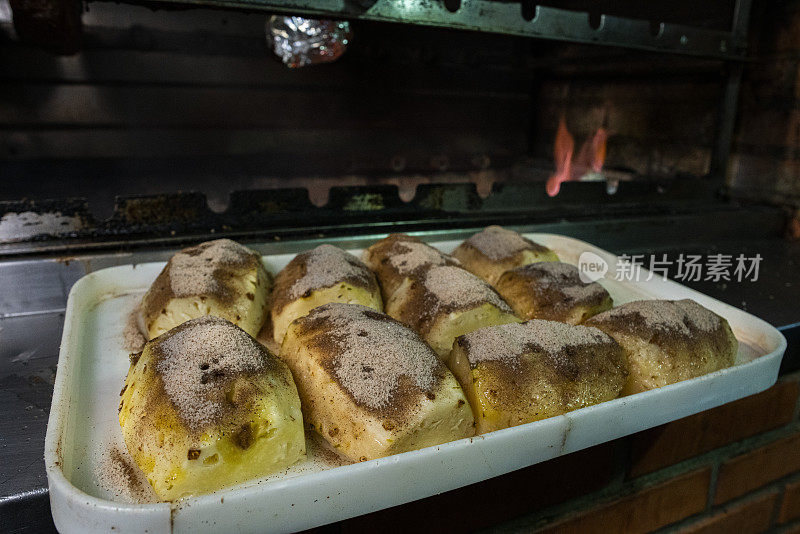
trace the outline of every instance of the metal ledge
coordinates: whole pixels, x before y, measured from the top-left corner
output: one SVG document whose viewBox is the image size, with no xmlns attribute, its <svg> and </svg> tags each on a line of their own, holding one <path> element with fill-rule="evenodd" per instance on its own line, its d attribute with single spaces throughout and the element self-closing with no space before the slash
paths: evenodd
<svg viewBox="0 0 800 534">
<path fill-rule="evenodd" d="M 496 182 L 489 196 L 481 198 L 474 183 L 419 184 L 413 199 L 407 202 L 402 200 L 396 185 L 331 186 L 327 204 L 318 208 L 310 202 L 308 190 L 300 188 L 233 191 L 230 195 L 228 207 L 224 212 L 213 212 L 204 194 L 195 192 L 124 196 L 117 196 L 113 215 L 106 219 L 95 219 L 86 200 L 78 198 L 44 201 L 0 201 L 0 257 L 67 249 L 107 247 L 140 239 L 185 240 L 199 235 L 236 236 L 257 234 L 263 238 L 286 238 L 290 235 L 326 233 L 351 234 L 358 228 L 401 226 L 411 228 L 465 225 L 465 221 L 504 220 L 555 220 L 572 216 L 597 219 L 623 215 L 696 211 L 699 205 L 712 206 L 725 210 L 736 209 L 733 205 L 721 204 L 706 179 L 677 178 L 669 182 L 621 182 L 613 195 L 609 195 L 606 182 L 566 182 L 557 197 L 548 197 L 541 182 Z"/>
<path fill-rule="evenodd" d="M 500 2 L 489 0 L 461 0 L 459 8 L 454 12 L 449 11 L 443 1 L 431 0 L 224 0 L 157 0 L 163 3 L 197 4 L 224 7 L 257 9 L 294 14 L 424 25 L 455 29 L 514 35 L 570 42 L 604 45 L 651 51 L 729 59 L 744 59 L 744 36 L 737 33 L 712 30 L 674 24 L 660 23 L 653 29 L 648 21 L 602 15 L 596 29 L 590 25 L 589 14 L 544 6 L 537 6 L 530 21 L 523 17 L 522 4 L 517 2 Z"/>
</svg>

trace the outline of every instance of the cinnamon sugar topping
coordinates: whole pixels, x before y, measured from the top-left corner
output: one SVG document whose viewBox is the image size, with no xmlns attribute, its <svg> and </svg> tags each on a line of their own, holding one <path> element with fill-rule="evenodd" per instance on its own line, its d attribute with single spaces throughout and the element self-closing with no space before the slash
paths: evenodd
<svg viewBox="0 0 800 534">
<path fill-rule="evenodd" d="M 491 287 L 478 277 L 461 268 L 453 266 L 433 266 L 425 273 L 424 286 L 436 299 L 438 305 L 450 308 L 464 308 L 476 304 L 485 302 L 495 306 L 505 313 L 513 313 L 509 307 Z"/>
<path fill-rule="evenodd" d="M 254 254 L 251 250 L 231 240 L 225 239 L 219 239 L 181 250 L 170 259 L 169 264 L 170 287 L 175 296 L 182 297 L 199 295 L 212 294 L 220 291 L 220 284 L 217 272 L 220 268 L 229 267 L 246 267 L 252 263 Z"/>
<path fill-rule="evenodd" d="M 157 502 L 158 498 L 153 491 L 145 475 L 137 466 L 126 450 L 110 445 L 108 450 L 104 450 L 99 462 L 94 468 L 94 475 L 98 486 L 107 492 L 112 493 L 122 502 L 139 504 Z"/>
<path fill-rule="evenodd" d="M 184 323 L 153 341 L 156 370 L 161 376 L 165 393 L 176 408 L 182 418 L 192 430 L 198 430 L 212 424 L 233 407 L 226 396 L 226 386 L 239 376 L 264 370 L 271 362 L 271 356 L 266 349 L 242 330 L 226 320 L 211 316 L 204 316 Z"/>
<path fill-rule="evenodd" d="M 356 401 L 374 409 L 389 407 L 403 377 L 423 393 L 431 393 L 442 370 L 442 364 L 431 348 L 426 345 L 416 333 L 389 317 L 364 306 L 351 304 L 332 303 L 314 309 L 306 319 L 320 325 L 323 335 L 334 340 L 338 350 L 332 361 L 333 373 L 344 389 L 348 391 Z"/>
<path fill-rule="evenodd" d="M 323 244 L 304 254 L 305 260 L 305 273 L 293 283 L 289 290 L 289 297 L 293 299 L 302 297 L 312 291 L 333 286 L 344 281 L 353 281 L 359 285 L 369 287 L 374 285 L 374 279 L 366 266 L 360 262 L 357 258 L 343 250 L 331 245 Z"/>
<path fill-rule="evenodd" d="M 678 333 L 686 336 L 691 335 L 693 329 L 708 332 L 716 331 L 721 326 L 721 318 L 716 314 L 690 299 L 673 301 L 665 300 L 648 300 L 634 301 L 612 309 L 593 317 L 592 322 L 603 323 L 620 319 L 638 318 L 647 329 L 669 333 Z"/>
<path fill-rule="evenodd" d="M 487 227 L 482 231 L 472 236 L 465 241 L 465 244 L 471 246 L 480 252 L 490 260 L 497 261 L 511 257 L 524 250 L 547 251 L 547 248 L 525 238 L 516 232 L 502 228 L 503 227 L 493 225 Z"/>
<path fill-rule="evenodd" d="M 581 280 L 578 269 L 573 265 L 561 262 L 538 262 L 518 268 L 515 272 L 534 278 L 538 287 L 545 290 L 551 289 L 559 291 L 568 298 L 572 304 L 578 304 L 591 303 L 603 298 L 608 292 L 597 282 L 585 283 Z"/>
<path fill-rule="evenodd" d="M 137 307 L 128 314 L 122 334 L 123 350 L 130 353 L 141 352 L 147 339 L 140 329 L 140 316 L 141 312 L 139 306 L 135 306 Z"/>
<path fill-rule="evenodd" d="M 399 252 L 390 256 L 389 261 L 399 274 L 404 275 L 412 273 L 419 268 L 426 265 L 435 265 L 460 264 L 456 259 L 445 255 L 438 250 L 424 243 L 410 240 L 408 241 L 401 241 L 396 244 L 397 251 Z"/>
<path fill-rule="evenodd" d="M 544 352 L 557 360 L 568 358 L 568 349 L 572 347 L 582 347 L 615 344 L 609 336 L 597 329 L 583 326 L 575 326 L 559 322 L 542 320 L 532 320 L 525 323 L 512 323 L 496 326 L 486 327 L 467 334 L 458 339 L 457 343 L 467 347 L 466 354 L 472 367 L 483 361 L 501 361 L 514 366 L 522 354 L 533 351 Z"/>
</svg>

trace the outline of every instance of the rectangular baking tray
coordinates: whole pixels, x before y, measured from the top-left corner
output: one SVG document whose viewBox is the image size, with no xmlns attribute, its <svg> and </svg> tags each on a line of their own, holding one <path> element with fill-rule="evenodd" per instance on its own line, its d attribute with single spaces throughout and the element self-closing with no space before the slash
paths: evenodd
<svg viewBox="0 0 800 534">
<path fill-rule="evenodd" d="M 558 235 L 533 233 L 524 235 L 555 250 L 562 260 L 576 265 L 582 252 L 592 252 L 608 264 L 610 273 L 601 281 L 617 304 L 640 299 L 693 299 L 727 319 L 740 343 L 735 366 L 680 383 L 599 404 L 556 417 L 475 437 L 362 463 L 340 465 L 323 460 L 327 455 L 313 453 L 308 460 L 285 472 L 206 495 L 188 498 L 173 503 L 133 501 L 123 488 L 109 489 L 108 481 L 97 483 L 111 449 L 125 451 L 117 419 L 119 392 L 128 368 L 128 358 L 120 339 L 127 316 L 163 267 L 162 263 L 117 266 L 92 273 L 79 280 L 70 292 L 45 447 L 45 457 L 53 519 L 61 533 L 97 531 L 164 533 L 297 531 L 412 501 L 467 485 L 681 418 L 762 391 L 775 383 L 787 342 L 780 332 L 763 320 L 676 283 L 642 273 L 638 282 L 613 280 L 618 257 L 578 239 Z M 281 269 L 295 254 L 265 254 L 264 262 L 273 273 Z M 330 241 L 359 255 L 362 240 Z M 452 251 L 460 241 L 437 241 L 428 235 L 429 242 L 446 252 Z"/>
</svg>

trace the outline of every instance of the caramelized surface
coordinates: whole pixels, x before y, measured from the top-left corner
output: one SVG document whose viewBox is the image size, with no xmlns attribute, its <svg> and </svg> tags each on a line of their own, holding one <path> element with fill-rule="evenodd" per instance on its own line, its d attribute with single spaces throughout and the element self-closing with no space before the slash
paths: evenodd
<svg viewBox="0 0 800 534">
<path fill-rule="evenodd" d="M 484 328 L 458 338 L 447 362 L 467 394 L 475 417 L 478 434 L 543 419 L 616 398 L 622 389 L 627 375 L 626 364 L 622 349 L 612 338 L 595 329 L 549 321 L 535 320 L 520 324 L 509 324 Z"/>
<path fill-rule="evenodd" d="M 631 373 L 623 393 L 630 394 L 700 376 L 733 365 L 738 347 L 738 343 L 726 320 L 691 300 L 670 301 L 666 300 L 645 300 L 631 302 L 600 314 L 588 320 L 586 324 L 600 329 L 616 339 L 626 350 Z"/>
</svg>

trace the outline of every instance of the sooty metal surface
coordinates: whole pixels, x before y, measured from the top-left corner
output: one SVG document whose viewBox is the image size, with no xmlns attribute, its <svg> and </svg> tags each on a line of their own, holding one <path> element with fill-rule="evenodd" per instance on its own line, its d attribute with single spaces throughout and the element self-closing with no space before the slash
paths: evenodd
<svg viewBox="0 0 800 534">
<path fill-rule="evenodd" d="M 557 197 L 549 198 L 540 182 L 494 182 L 491 193 L 484 199 L 473 183 L 423 184 L 417 186 L 414 198 L 407 202 L 401 200 L 398 188 L 392 185 L 331 187 L 325 206 L 312 205 L 307 189 L 288 189 L 236 191 L 230 194 L 227 208 L 222 213 L 211 210 L 204 194 L 197 192 L 118 197 L 111 217 L 101 220 L 92 213 L 90 204 L 84 199 L 37 202 L 0 202 L 0 257 L 18 254 L 135 246 L 192 240 L 208 235 L 271 239 L 374 233 L 379 228 L 393 228 L 397 231 L 427 230 L 478 225 L 486 221 L 529 223 L 586 218 L 597 219 L 636 215 L 690 213 L 705 205 L 720 209 L 736 209 L 717 202 L 712 181 L 692 178 L 663 181 L 621 182 L 615 194 L 609 196 L 605 182 L 567 182 Z"/>
</svg>

